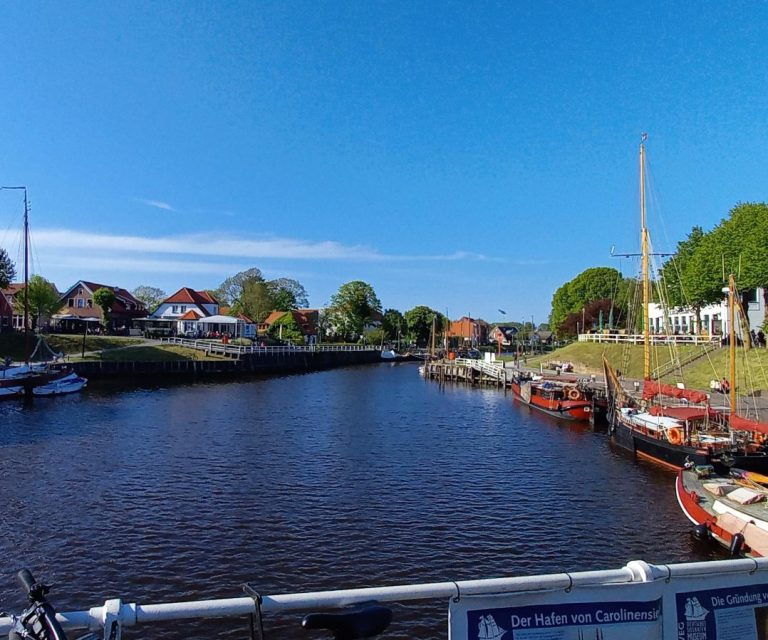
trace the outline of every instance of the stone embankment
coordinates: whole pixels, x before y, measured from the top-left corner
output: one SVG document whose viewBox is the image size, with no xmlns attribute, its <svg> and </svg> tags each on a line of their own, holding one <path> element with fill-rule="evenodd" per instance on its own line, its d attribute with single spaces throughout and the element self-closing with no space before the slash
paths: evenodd
<svg viewBox="0 0 768 640">
<path fill-rule="evenodd" d="M 234 377 L 250 374 L 265 374 L 307 372 L 346 366 L 369 364 L 382 362 L 379 348 L 368 348 L 336 349 L 309 348 L 281 349 L 263 349 L 249 353 L 240 353 L 229 359 L 181 360 L 165 361 L 112 361 L 98 360 L 74 362 L 70 365 L 78 374 L 91 379 L 144 376 L 199 377 Z"/>
</svg>

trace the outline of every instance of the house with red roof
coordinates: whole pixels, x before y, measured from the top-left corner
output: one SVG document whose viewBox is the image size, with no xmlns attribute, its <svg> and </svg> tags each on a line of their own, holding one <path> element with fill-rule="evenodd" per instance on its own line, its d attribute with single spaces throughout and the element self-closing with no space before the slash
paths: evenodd
<svg viewBox="0 0 768 640">
<path fill-rule="evenodd" d="M 266 317 L 264 321 L 258 324 L 258 334 L 263 335 L 268 333 L 273 324 L 290 314 L 298 328 L 304 337 L 306 343 L 313 344 L 318 341 L 319 325 L 319 310 L 315 309 L 298 309 L 290 311 L 273 311 Z"/>
<path fill-rule="evenodd" d="M 153 313 L 147 318 L 148 324 L 156 328 L 166 328 L 176 335 L 194 335 L 202 330 L 198 323 L 206 318 L 219 315 L 220 309 L 219 303 L 207 291 L 196 291 L 188 287 L 183 287 L 163 301 Z"/>
<path fill-rule="evenodd" d="M 25 288 L 23 283 L 10 283 L 8 287 L 2 290 L 2 298 L 7 302 L 7 307 L 3 304 L 2 318 L 2 330 L 6 331 L 6 322 L 5 318 L 7 313 L 10 313 L 10 323 L 7 327 L 19 330 L 23 330 L 24 326 L 24 315 L 14 308 L 14 297 Z"/>
<path fill-rule="evenodd" d="M 135 320 L 146 317 L 147 310 L 143 302 L 134 297 L 128 290 L 116 286 L 106 285 L 84 280 L 80 280 L 64 292 L 61 296 L 62 307 L 51 318 L 54 328 L 64 332 L 82 333 L 91 325 L 95 331 L 103 324 L 103 316 L 102 309 L 94 302 L 93 295 L 98 290 L 104 288 L 112 291 L 115 297 L 109 312 L 109 324 L 107 329 L 111 331 L 127 331 L 132 327 Z"/>
</svg>

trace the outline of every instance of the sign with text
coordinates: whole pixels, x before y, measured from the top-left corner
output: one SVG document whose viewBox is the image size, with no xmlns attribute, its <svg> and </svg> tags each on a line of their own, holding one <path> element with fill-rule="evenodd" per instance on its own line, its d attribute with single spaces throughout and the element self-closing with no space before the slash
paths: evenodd
<svg viewBox="0 0 768 640">
<path fill-rule="evenodd" d="M 571 591 L 512 594 L 482 597 L 470 596 L 451 603 L 449 608 L 450 640 L 608 640 L 612 638 L 631 638 L 641 640 L 656 640 L 662 637 L 662 587 L 654 583 L 626 584 L 601 587 L 586 587 Z"/>
</svg>

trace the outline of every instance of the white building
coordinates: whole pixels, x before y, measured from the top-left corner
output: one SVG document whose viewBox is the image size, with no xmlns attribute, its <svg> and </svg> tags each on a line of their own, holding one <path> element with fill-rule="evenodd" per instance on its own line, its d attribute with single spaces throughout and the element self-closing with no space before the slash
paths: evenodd
<svg viewBox="0 0 768 640">
<path fill-rule="evenodd" d="M 672 309 L 667 311 L 666 328 L 665 324 L 665 308 L 658 304 L 649 304 L 649 317 L 651 333 L 660 334 L 677 334 L 681 335 L 692 334 L 725 335 L 730 331 L 728 324 L 729 318 L 727 297 L 722 302 L 705 307 L 700 311 L 701 327 L 696 327 L 696 315 L 691 309 Z M 766 312 L 763 289 L 759 288 L 747 291 L 747 298 L 749 302 L 745 311 L 748 316 L 750 326 L 756 330 L 762 326 L 766 318 Z M 736 331 L 740 331 L 737 324 Z"/>
</svg>

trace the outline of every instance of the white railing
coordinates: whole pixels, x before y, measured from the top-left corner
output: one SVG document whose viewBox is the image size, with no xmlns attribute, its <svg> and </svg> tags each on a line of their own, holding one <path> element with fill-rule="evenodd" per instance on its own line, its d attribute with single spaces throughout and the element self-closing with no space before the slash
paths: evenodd
<svg viewBox="0 0 768 640">
<path fill-rule="evenodd" d="M 374 345 L 298 345 L 260 346 L 256 345 L 248 346 L 225 344 L 218 341 L 192 339 L 176 337 L 162 338 L 162 342 L 202 351 L 211 354 L 233 356 L 238 356 L 250 354 L 273 354 L 296 353 L 335 352 L 370 351 L 380 351 L 381 347 Z"/>
<path fill-rule="evenodd" d="M 493 363 L 482 360 L 463 358 L 455 359 L 455 363 L 466 366 L 482 373 L 483 374 L 496 379 L 506 379 L 506 373 L 502 362 L 497 362 Z"/>
<path fill-rule="evenodd" d="M 719 344 L 721 340 L 720 336 L 679 335 L 667 334 L 651 334 L 650 337 L 651 344 L 683 344 L 692 345 Z M 591 333 L 589 334 L 579 334 L 578 340 L 580 342 L 644 344 L 644 334 L 613 334 Z"/>
<path fill-rule="evenodd" d="M 158 604 L 123 603 L 120 599 L 107 600 L 104 605 L 84 610 L 56 614 L 65 631 L 87 629 L 99 632 L 105 625 L 113 628 L 110 637 L 119 637 L 120 628 L 144 623 L 188 619 L 207 619 L 245 616 L 251 614 L 264 614 L 346 607 L 367 602 L 401 602 L 436 599 L 457 601 L 468 596 L 475 596 L 508 594 L 512 598 L 519 596 L 530 599 L 530 593 L 537 592 L 542 603 L 547 597 L 555 603 L 565 593 L 589 587 L 581 597 L 592 602 L 609 601 L 618 588 L 624 599 L 631 599 L 633 588 L 642 594 L 650 582 L 667 591 L 664 596 L 674 598 L 677 591 L 690 591 L 697 586 L 711 589 L 719 582 L 732 588 L 736 585 L 765 582 L 763 575 L 768 569 L 768 558 L 758 558 L 657 565 L 635 560 L 620 569 L 601 570 L 514 577 L 351 589 L 261 596 Z M 0 634 L 6 636 L 13 626 L 12 617 L 0 617 Z M 673 616 L 674 606 L 668 615 Z M 678 636 L 663 634 L 670 638 Z"/>
</svg>

